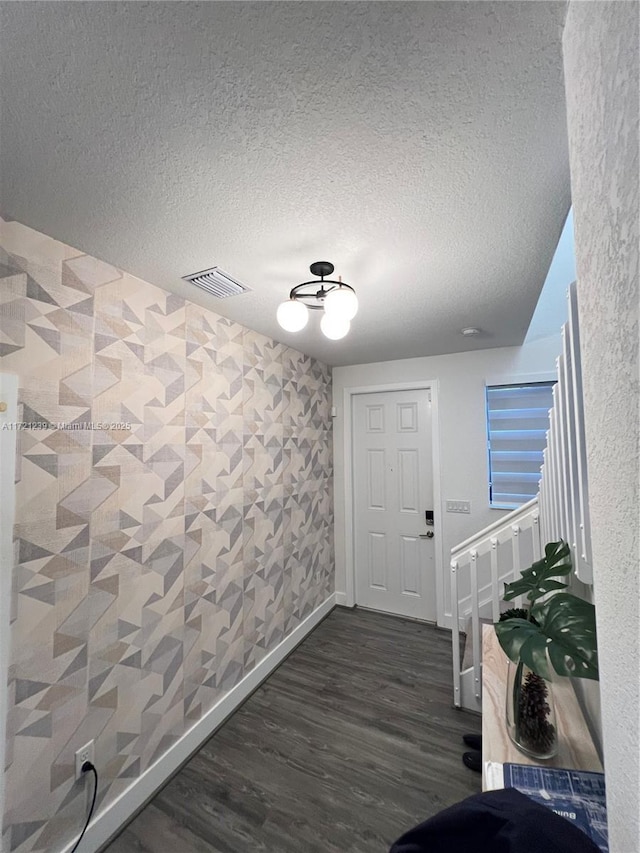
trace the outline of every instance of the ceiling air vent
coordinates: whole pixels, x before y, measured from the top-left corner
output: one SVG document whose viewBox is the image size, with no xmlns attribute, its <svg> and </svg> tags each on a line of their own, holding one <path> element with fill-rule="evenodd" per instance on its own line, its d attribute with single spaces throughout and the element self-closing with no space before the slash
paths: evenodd
<svg viewBox="0 0 640 853">
<path fill-rule="evenodd" d="M 217 267 L 182 277 L 184 280 L 197 286 L 216 297 L 221 299 L 246 292 L 251 289 L 246 286 L 241 284 Z"/>
</svg>

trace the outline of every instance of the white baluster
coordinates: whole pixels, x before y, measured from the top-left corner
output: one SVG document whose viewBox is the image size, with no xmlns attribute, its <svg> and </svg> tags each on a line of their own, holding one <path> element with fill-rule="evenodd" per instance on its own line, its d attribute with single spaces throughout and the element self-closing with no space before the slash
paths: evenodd
<svg viewBox="0 0 640 853">
<path fill-rule="evenodd" d="M 455 707 L 460 707 L 461 703 L 460 688 L 460 635 L 457 574 L 458 570 L 458 561 L 452 561 L 450 565 L 451 571 L 451 596 L 452 618 L 452 642 L 453 664 L 454 696 L 454 703 Z"/>
<path fill-rule="evenodd" d="M 481 696 L 481 671 L 480 664 L 481 650 L 480 631 L 478 587 L 477 566 L 478 554 L 476 550 L 472 550 L 470 555 L 471 557 L 471 595 L 472 637 L 473 664 L 474 680 L 474 692 L 478 700 Z"/>
<path fill-rule="evenodd" d="M 491 537 L 491 550 L 490 554 L 491 568 L 491 594 L 493 619 L 495 623 L 499 620 L 500 612 L 500 591 L 498 585 L 498 541 L 496 537 Z"/>
</svg>

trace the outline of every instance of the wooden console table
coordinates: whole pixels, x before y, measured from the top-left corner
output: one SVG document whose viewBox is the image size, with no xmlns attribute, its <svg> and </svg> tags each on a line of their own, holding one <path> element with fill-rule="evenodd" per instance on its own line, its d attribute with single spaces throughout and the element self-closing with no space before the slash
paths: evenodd
<svg viewBox="0 0 640 853">
<path fill-rule="evenodd" d="M 560 677 L 552 683 L 558 732 L 558 753 L 554 758 L 544 761 L 532 759 L 517 750 L 507 734 L 505 718 L 506 687 L 508 660 L 501 648 L 492 625 L 483 625 L 483 693 L 482 706 L 483 774 L 482 785 L 484 790 L 488 788 L 485 776 L 486 762 L 513 763 L 603 772 L 603 769 L 581 710 L 569 679 Z"/>
</svg>

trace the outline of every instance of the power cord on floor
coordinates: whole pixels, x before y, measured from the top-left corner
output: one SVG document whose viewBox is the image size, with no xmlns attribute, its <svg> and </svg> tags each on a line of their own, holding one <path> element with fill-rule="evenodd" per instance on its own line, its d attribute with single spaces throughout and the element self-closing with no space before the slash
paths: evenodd
<svg viewBox="0 0 640 853">
<path fill-rule="evenodd" d="M 98 788 L 98 774 L 94 765 L 90 761 L 85 761 L 81 769 L 83 774 L 92 771 L 94 775 L 94 790 L 91 805 L 87 819 L 81 834 L 75 845 L 69 853 L 73 853 L 77 850 L 83 838 L 91 820 L 95 806 Z"/>
</svg>

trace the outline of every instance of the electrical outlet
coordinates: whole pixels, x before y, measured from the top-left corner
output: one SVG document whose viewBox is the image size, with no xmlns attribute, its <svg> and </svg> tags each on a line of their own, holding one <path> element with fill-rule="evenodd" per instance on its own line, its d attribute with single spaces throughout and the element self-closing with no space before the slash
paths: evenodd
<svg viewBox="0 0 640 853">
<path fill-rule="evenodd" d="M 446 500 L 446 511 L 450 513 L 463 513 L 468 514 L 471 512 L 470 501 L 460 501 Z"/>
<path fill-rule="evenodd" d="M 94 765 L 94 757 L 95 741 L 91 740 L 86 744 L 75 752 L 75 779 L 78 780 L 83 776 L 82 767 L 86 761 L 93 763 Z"/>
</svg>

